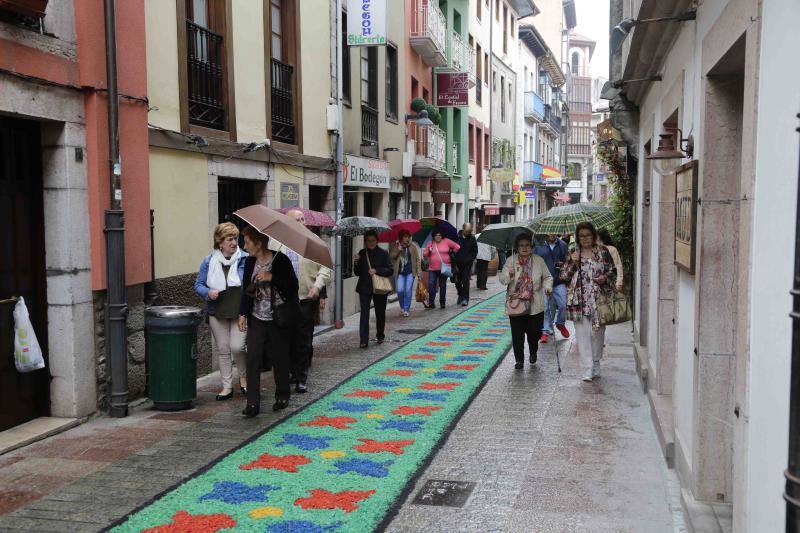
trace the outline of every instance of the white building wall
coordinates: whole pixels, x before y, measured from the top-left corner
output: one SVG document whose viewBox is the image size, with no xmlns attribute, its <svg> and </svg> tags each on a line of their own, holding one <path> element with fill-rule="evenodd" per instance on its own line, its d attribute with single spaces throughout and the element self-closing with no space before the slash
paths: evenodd
<svg viewBox="0 0 800 533">
<path fill-rule="evenodd" d="M 756 178 L 753 205 L 753 236 L 762 246 L 755 246 L 751 257 L 752 277 L 750 318 L 751 324 L 751 355 L 749 363 L 749 411 L 746 415 L 748 446 L 745 459 L 747 466 L 741 509 L 734 505 L 734 523 L 741 523 L 740 531 L 783 531 L 785 521 L 785 503 L 782 498 L 784 483 L 782 471 L 786 468 L 788 433 L 790 359 L 791 349 L 791 321 L 788 315 L 792 303 L 789 293 L 793 275 L 792 253 L 796 228 L 798 149 L 797 120 L 794 116 L 800 109 L 800 70 L 786 67 L 788 61 L 800 47 L 800 5 L 794 0 L 774 0 L 763 3 L 758 96 L 758 135 L 756 149 Z M 778 254 L 780 261 L 763 249 L 765 235 L 770 235 L 769 250 L 786 250 Z"/>
</svg>

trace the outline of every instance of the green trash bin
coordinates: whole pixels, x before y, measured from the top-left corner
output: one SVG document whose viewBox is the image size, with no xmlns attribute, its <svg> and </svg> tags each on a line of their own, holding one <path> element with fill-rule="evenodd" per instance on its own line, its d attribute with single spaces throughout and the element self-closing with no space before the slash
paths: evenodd
<svg viewBox="0 0 800 533">
<path fill-rule="evenodd" d="M 156 409 L 170 411 L 182 410 L 191 408 L 196 395 L 197 363 L 197 327 L 202 319 L 202 310 L 196 307 L 182 306 L 153 306 L 145 309 L 145 329 L 146 335 L 148 394 Z"/>
</svg>

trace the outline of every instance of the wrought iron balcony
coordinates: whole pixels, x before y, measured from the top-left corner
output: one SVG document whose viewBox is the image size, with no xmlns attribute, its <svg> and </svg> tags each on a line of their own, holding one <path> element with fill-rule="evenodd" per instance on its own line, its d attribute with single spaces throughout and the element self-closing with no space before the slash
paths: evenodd
<svg viewBox="0 0 800 533">
<path fill-rule="evenodd" d="M 362 104 L 361 108 L 362 112 L 361 118 L 362 132 L 362 144 L 372 146 L 377 146 L 378 142 L 378 111 L 366 104 Z"/>
<path fill-rule="evenodd" d="M 526 91 L 524 94 L 524 115 L 526 119 L 536 123 L 544 121 L 545 111 L 545 104 L 541 97 L 535 91 Z"/>
<path fill-rule="evenodd" d="M 448 43 L 447 55 L 448 60 L 444 70 L 452 72 L 468 72 L 470 67 L 469 47 L 465 42 L 462 36 L 458 32 L 452 31 Z"/>
<path fill-rule="evenodd" d="M 471 46 L 468 46 L 469 61 L 468 80 L 470 87 L 476 86 L 477 74 L 477 53 L 475 48 Z"/>
<path fill-rule="evenodd" d="M 456 142 L 452 145 L 451 165 L 453 176 L 463 176 L 464 170 L 462 167 L 460 153 L 460 143 Z"/>
<path fill-rule="evenodd" d="M 275 141 L 291 144 L 296 144 L 296 130 L 294 116 L 293 89 L 293 66 L 284 63 L 272 57 L 271 62 L 271 104 L 272 136 Z"/>
<path fill-rule="evenodd" d="M 224 86 L 223 37 L 205 28 L 187 20 L 188 105 L 189 121 L 194 124 L 215 129 L 226 129 L 226 107 Z"/>
<path fill-rule="evenodd" d="M 436 176 L 441 177 L 447 175 L 445 168 L 446 159 L 445 155 L 446 137 L 445 132 L 437 126 L 423 126 L 415 125 L 412 131 L 415 149 L 415 157 L 412 171 L 414 175 L 421 176 Z"/>
<path fill-rule="evenodd" d="M 443 66 L 447 64 L 446 41 L 446 20 L 438 5 L 434 0 L 415 0 L 414 10 L 411 23 L 410 42 L 412 49 L 431 67 Z"/>
</svg>

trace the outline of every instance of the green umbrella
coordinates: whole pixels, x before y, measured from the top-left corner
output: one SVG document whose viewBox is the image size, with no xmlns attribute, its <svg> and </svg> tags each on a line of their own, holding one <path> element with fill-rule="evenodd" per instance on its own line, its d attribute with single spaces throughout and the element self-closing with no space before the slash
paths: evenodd
<svg viewBox="0 0 800 533">
<path fill-rule="evenodd" d="M 514 241 L 521 232 L 531 236 L 531 232 L 528 226 L 532 221 L 526 221 L 524 222 L 515 222 L 490 224 L 483 229 L 477 239 L 479 243 L 484 243 L 502 250 L 513 249 Z"/>
<path fill-rule="evenodd" d="M 608 207 L 604 205 L 583 203 L 554 207 L 547 212 L 536 217 L 531 221 L 528 227 L 534 234 L 540 235 L 574 233 L 577 225 L 582 222 L 590 222 L 597 228 L 606 227 L 614 222 L 615 218 Z"/>
</svg>

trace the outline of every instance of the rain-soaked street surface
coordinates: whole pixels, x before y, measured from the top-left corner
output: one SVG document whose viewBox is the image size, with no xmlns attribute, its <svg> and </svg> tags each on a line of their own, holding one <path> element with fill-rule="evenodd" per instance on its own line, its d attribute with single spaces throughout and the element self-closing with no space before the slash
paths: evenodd
<svg viewBox="0 0 800 533">
<path fill-rule="evenodd" d="M 601 377 L 591 384 L 580 382 L 577 347 L 569 340 L 559 342 L 563 373 L 558 374 L 553 342 L 540 346 L 539 361 L 533 368 L 526 363 L 524 370 L 514 370 L 513 354 L 509 353 L 458 423 L 415 486 L 387 531 L 398 532 L 444 531 L 505 532 L 606 532 L 661 533 L 684 531 L 677 478 L 665 466 L 650 419 L 649 407 L 635 374 L 629 323 L 608 328 Z M 476 484 L 462 508 L 413 503 L 416 498 L 430 492 L 423 487 L 431 480 L 469 482 Z"/>
<path fill-rule="evenodd" d="M 542 347 L 537 367 L 514 371 L 512 355 L 507 356 L 465 413 L 414 488 L 389 530 L 394 531 L 553 531 L 617 531 L 650 532 L 673 531 L 673 509 L 679 508 L 675 489 L 659 453 L 646 401 L 635 378 L 628 326 L 617 326 L 609 331 L 602 379 L 589 386 L 578 381 L 576 351 L 567 357 L 563 374 L 557 374 L 552 343 Z M 390 303 L 387 313 L 387 343 L 358 350 L 357 316 L 347 318 L 347 328 L 317 336 L 308 395 L 293 395 L 289 409 L 279 414 L 263 408 L 260 416 L 246 421 L 239 415 L 244 400 L 238 393 L 231 402 L 214 402 L 219 375 L 200 380 L 196 408 L 186 412 L 166 413 L 153 410 L 148 402 L 141 402 L 124 420 L 99 417 L 59 435 L 0 456 L 0 531 L 98 531 L 208 464 L 264 428 L 310 402 L 376 360 L 464 310 L 454 305 L 455 291 L 451 284 L 447 309 L 426 311 L 417 303 L 410 318 L 401 318 L 396 303 Z M 461 508 L 410 504 L 421 486 L 428 480 L 449 480 L 475 483 Z M 501 290 L 495 277 L 491 277 L 488 291 L 473 291 L 474 303 Z M 262 378 L 264 406 L 271 404 L 273 384 L 269 373 Z M 560 351 L 567 353 L 571 343 L 565 342 Z"/>
</svg>

